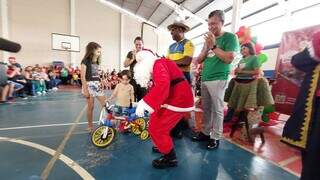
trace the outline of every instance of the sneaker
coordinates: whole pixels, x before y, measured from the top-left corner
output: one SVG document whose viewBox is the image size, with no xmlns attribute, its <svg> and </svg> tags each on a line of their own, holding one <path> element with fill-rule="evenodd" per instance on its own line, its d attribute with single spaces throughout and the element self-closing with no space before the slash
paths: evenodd
<svg viewBox="0 0 320 180">
<path fill-rule="evenodd" d="M 207 149 L 214 150 L 212 149 L 217 149 L 219 146 L 219 140 L 211 139 L 210 138 L 208 145 L 207 144 Z"/>
<path fill-rule="evenodd" d="M 191 138 L 193 139 L 191 140 L 196 141 L 209 141 L 210 140 L 210 136 L 206 135 L 201 132 L 199 133 Z"/>
<path fill-rule="evenodd" d="M 55 87 L 51 89 L 54 91 L 57 91 L 58 89 L 59 88 Z"/>
<path fill-rule="evenodd" d="M 42 93 L 40 92 L 36 92 L 37 95 L 42 95 Z"/>
<path fill-rule="evenodd" d="M 162 169 L 171 167 L 175 167 L 179 164 L 178 163 L 174 149 L 172 149 L 169 154 L 166 154 L 154 160 L 153 160 L 152 164 L 154 168 L 158 169 Z"/>
<path fill-rule="evenodd" d="M 46 93 L 46 91 L 42 91 L 42 94 L 45 95 Z"/>
</svg>

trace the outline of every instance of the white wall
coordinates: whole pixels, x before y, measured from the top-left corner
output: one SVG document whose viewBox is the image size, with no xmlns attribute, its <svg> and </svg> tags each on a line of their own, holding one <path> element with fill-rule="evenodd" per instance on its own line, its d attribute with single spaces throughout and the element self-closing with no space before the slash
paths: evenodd
<svg viewBox="0 0 320 180">
<path fill-rule="evenodd" d="M 55 60 L 59 60 L 64 61 L 68 66 L 70 63 L 70 53 L 63 51 L 56 51 L 51 49 L 51 33 L 57 33 L 70 34 L 70 0 L 56 0 L 52 1 L 34 0 L 8 0 L 9 28 L 9 39 L 21 43 L 23 49 L 17 54 L 10 54 L 16 56 L 18 61 L 23 65 L 30 65 L 39 64 L 44 65 L 49 64 Z M 104 69 L 118 69 L 123 66 L 122 62 L 129 51 L 134 48 L 133 40 L 137 36 L 141 36 L 141 23 L 135 19 L 125 15 L 122 19 L 120 13 L 102 4 L 95 0 L 75 0 L 75 35 L 80 36 L 80 52 L 75 53 L 76 59 L 76 65 L 79 65 L 84 54 L 87 43 L 93 41 L 98 42 L 102 47 L 103 52 L 102 65 Z M 158 45 L 157 36 L 152 28 L 145 26 L 144 35 L 145 46 L 156 51 Z M 0 53 L 0 58 L 2 58 L 2 53 Z"/>
<path fill-rule="evenodd" d="M 17 57 L 17 61 L 25 65 L 44 64 L 48 64 L 55 60 L 61 60 L 65 62 L 69 61 L 69 52 L 55 51 L 51 50 L 51 32 L 69 33 L 69 1 L 65 0 L 46 1 L 40 0 L 30 0 L 26 1 L 18 0 L 8 0 L 9 32 L 9 39 L 18 42 L 22 45 L 22 49 L 19 53 L 10 55 Z"/>
<path fill-rule="evenodd" d="M 128 52 L 134 49 L 134 40 L 137 36 L 141 36 L 141 22 L 138 21 L 127 15 L 122 15 L 122 26 L 123 24 L 122 31 L 122 42 L 123 42 L 121 46 L 121 69 L 124 69 L 123 64 L 124 61 Z"/>
<path fill-rule="evenodd" d="M 168 49 L 171 44 L 175 42 L 172 39 L 170 32 L 166 31 L 158 31 L 158 49 L 157 53 L 161 56 L 163 55 L 166 56 L 167 52 Z"/>
<path fill-rule="evenodd" d="M 92 0 L 76 0 L 76 35 L 80 36 L 80 46 L 81 52 L 76 54 L 76 64 L 80 64 L 83 57 L 85 53 L 85 48 L 88 43 L 92 41 L 99 43 L 102 47 L 102 68 L 105 70 L 114 68 L 119 69 L 120 59 L 120 13 L 117 12 L 107 7 L 96 1 Z"/>
<path fill-rule="evenodd" d="M 145 48 L 151 49 L 153 52 L 157 52 L 158 48 L 158 38 L 156 33 L 155 32 L 154 28 L 152 26 L 145 24 L 143 26 L 143 34 L 144 44 Z"/>
<path fill-rule="evenodd" d="M 263 50 L 262 52 L 266 54 L 268 56 L 268 60 L 267 62 L 263 64 L 262 69 L 263 70 L 275 70 L 276 63 L 278 54 L 278 48 L 272 48 L 274 49 Z"/>
</svg>

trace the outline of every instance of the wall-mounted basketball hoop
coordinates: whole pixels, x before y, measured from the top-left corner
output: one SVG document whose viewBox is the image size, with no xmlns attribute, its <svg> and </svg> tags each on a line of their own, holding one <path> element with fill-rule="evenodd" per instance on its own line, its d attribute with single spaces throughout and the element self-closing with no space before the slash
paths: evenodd
<svg viewBox="0 0 320 180">
<path fill-rule="evenodd" d="M 78 36 L 68 35 L 64 34 L 52 33 L 52 50 L 66 51 L 75 52 L 80 52 L 80 37 Z"/>
</svg>

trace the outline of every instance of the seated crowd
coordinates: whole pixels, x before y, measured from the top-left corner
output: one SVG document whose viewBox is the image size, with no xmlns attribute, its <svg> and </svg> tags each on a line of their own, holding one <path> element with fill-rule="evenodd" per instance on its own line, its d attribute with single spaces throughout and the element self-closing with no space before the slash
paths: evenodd
<svg viewBox="0 0 320 180">
<path fill-rule="evenodd" d="M 73 85 L 81 87 L 81 73 L 79 67 L 74 68 L 70 66 L 40 66 L 37 64 L 34 66 L 27 66 L 24 68 L 17 62 L 15 57 L 9 57 L 9 63 L 5 65 L 6 76 L 7 82 L 0 85 L 0 103 L 4 103 L 9 101 L 13 101 L 14 99 L 19 97 L 23 98 L 27 98 L 27 96 L 35 96 L 44 95 L 50 91 L 57 91 L 60 84 L 61 85 Z M 111 73 L 107 72 L 101 72 L 101 78 L 104 84 L 104 88 L 109 90 L 114 89 L 119 82 L 118 75 L 114 69 Z"/>
</svg>

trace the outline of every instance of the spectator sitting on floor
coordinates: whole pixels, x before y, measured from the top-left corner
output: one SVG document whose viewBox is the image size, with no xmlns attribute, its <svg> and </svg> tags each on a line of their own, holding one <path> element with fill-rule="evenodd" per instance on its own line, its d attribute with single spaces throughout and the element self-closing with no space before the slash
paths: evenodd
<svg viewBox="0 0 320 180">
<path fill-rule="evenodd" d="M 51 82 L 47 73 L 46 68 L 43 67 L 41 70 L 40 75 L 41 79 L 43 79 L 45 83 L 47 90 L 50 90 L 48 91 L 52 90 L 53 86 L 52 88 L 52 82 Z"/>
<path fill-rule="evenodd" d="M 9 92 L 10 88 L 10 85 L 8 83 L 8 78 L 6 73 L 7 71 L 7 64 L 5 63 L 0 62 L 0 94 L 1 98 L 0 100 L 0 104 L 3 103 L 5 103 L 7 100 L 7 98 L 10 94 L 12 97 L 12 93 L 14 92 Z"/>
<path fill-rule="evenodd" d="M 11 89 L 13 88 L 16 93 L 18 94 L 22 92 L 24 87 L 24 85 L 26 82 L 22 75 L 21 74 L 21 68 L 19 64 L 15 63 L 9 67 L 8 74 L 8 82 L 10 85 Z M 10 96 L 9 95 L 8 99 L 12 99 L 14 97 Z"/>
<path fill-rule="evenodd" d="M 52 89 L 53 91 L 57 91 L 58 90 L 58 86 L 61 82 L 61 80 L 57 78 L 57 76 L 54 70 L 49 70 L 48 73 L 48 75 L 52 85 Z"/>
<path fill-rule="evenodd" d="M 33 70 L 32 75 L 36 88 L 36 92 L 38 95 L 45 94 L 46 94 L 46 89 L 45 80 L 42 78 L 40 72 L 41 74 L 41 69 L 36 67 Z"/>
<path fill-rule="evenodd" d="M 35 96 L 36 94 L 35 88 L 35 84 L 33 83 L 32 72 L 32 68 L 33 67 L 29 66 L 25 68 L 24 75 L 25 80 L 26 78 L 27 84 L 26 82 L 27 93 L 28 95 Z"/>
<path fill-rule="evenodd" d="M 60 72 L 60 79 L 62 80 L 62 84 L 65 85 L 68 83 L 68 77 L 69 73 L 68 75 L 68 69 L 64 67 L 63 67 Z"/>
</svg>

